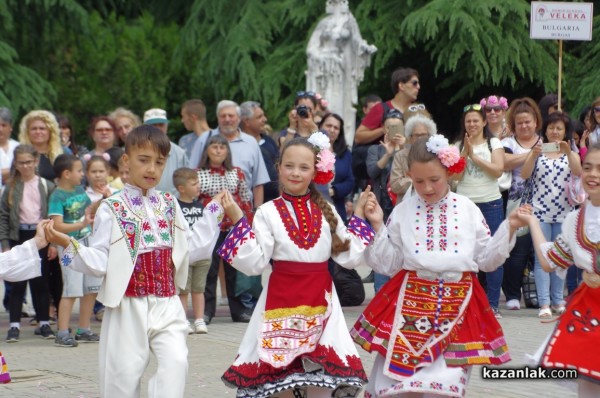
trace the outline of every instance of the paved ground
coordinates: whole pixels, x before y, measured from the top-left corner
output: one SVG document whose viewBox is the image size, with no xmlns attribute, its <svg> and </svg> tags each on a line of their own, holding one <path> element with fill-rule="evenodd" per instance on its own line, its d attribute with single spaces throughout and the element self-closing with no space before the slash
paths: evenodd
<svg viewBox="0 0 600 398">
<path fill-rule="evenodd" d="M 33 327 L 23 326 L 21 332 L 21 342 L 8 344 L 4 340 L 8 325 L 8 314 L 0 311 L 0 350 L 7 359 L 13 382 L 6 385 L 0 385 L 0 397 L 68 397 L 89 398 L 98 396 L 97 377 L 97 344 L 83 344 L 76 348 L 61 348 L 53 346 L 53 341 L 43 340 L 33 334 Z M 240 341 L 247 325 L 230 321 L 226 307 L 219 307 L 218 314 L 209 327 L 209 334 L 188 336 L 189 354 L 189 371 L 185 397 L 235 397 L 235 391 L 225 387 L 219 378 L 234 358 Z M 482 397 L 510 398 L 515 397 L 555 397 L 565 398 L 573 397 L 577 395 L 552 381 L 513 380 L 493 381 L 481 380 L 481 368 L 475 366 L 467 394 L 467 398 Z M 552 324 L 541 324 L 537 318 L 537 310 L 525 310 L 516 311 L 503 311 L 504 317 L 500 322 L 504 329 L 512 358 L 511 367 L 523 367 L 525 353 L 533 353 L 540 343 L 552 328 Z M 346 322 L 351 326 L 365 306 L 344 308 Z M 363 363 L 368 375 L 372 362 L 372 357 L 359 349 Z M 366 284 L 367 302 L 373 295 L 373 284 Z M 144 378 L 145 383 L 155 367 L 152 362 Z M 99 333 L 100 323 L 93 321 L 92 328 Z M 0 287 L 0 298 L 4 288 Z M 146 388 L 144 383 L 144 397 Z"/>
</svg>

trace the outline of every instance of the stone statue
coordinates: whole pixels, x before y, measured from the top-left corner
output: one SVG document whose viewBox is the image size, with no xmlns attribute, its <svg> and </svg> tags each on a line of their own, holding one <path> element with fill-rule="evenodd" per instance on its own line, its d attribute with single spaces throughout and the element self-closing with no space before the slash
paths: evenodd
<svg viewBox="0 0 600 398">
<path fill-rule="evenodd" d="M 360 83 L 364 77 L 364 71 L 370 64 L 372 54 L 377 50 L 375 46 L 368 44 L 362 37 L 356 20 L 349 10 L 347 0 L 327 0 L 326 7 L 326 17 L 319 22 L 310 39 L 307 48 L 308 68 L 307 73 L 307 90 L 320 93 L 329 103 L 328 109 L 332 112 L 337 113 L 344 119 L 344 128 L 347 145 L 352 145 L 354 139 L 356 110 L 354 106 L 358 103 L 357 90 Z"/>
</svg>

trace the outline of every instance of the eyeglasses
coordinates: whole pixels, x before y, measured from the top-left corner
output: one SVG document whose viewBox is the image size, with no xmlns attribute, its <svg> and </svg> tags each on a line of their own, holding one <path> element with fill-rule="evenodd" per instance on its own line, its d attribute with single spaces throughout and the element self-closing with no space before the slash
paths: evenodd
<svg viewBox="0 0 600 398">
<path fill-rule="evenodd" d="M 422 111 L 426 109 L 425 105 L 423 104 L 416 104 L 414 105 L 410 105 L 407 109 L 408 111 L 413 112 Z"/>
<path fill-rule="evenodd" d="M 463 108 L 463 113 L 465 113 L 472 110 L 477 111 L 481 111 L 482 107 L 480 104 L 470 104 L 472 105 L 468 105 Z"/>
<path fill-rule="evenodd" d="M 410 82 L 407 82 L 411 84 L 415 87 L 419 85 L 420 85 L 420 84 L 419 80 L 415 79 L 411 80 Z"/>
<path fill-rule="evenodd" d="M 298 91 L 296 94 L 297 97 L 315 97 L 316 95 L 316 93 L 312 91 Z"/>
<path fill-rule="evenodd" d="M 597 106 L 593 108 L 593 111 L 597 113 L 600 113 L 600 106 Z"/>
<path fill-rule="evenodd" d="M 495 112 L 498 113 L 502 111 L 504 109 L 500 106 L 495 106 L 487 107 L 486 105 L 485 110 L 488 114 L 489 113 Z"/>
</svg>

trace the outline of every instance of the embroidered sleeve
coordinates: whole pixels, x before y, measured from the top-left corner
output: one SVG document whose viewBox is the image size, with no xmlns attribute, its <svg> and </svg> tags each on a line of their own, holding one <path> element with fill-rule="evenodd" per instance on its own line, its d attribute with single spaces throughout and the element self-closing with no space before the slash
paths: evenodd
<svg viewBox="0 0 600 398">
<path fill-rule="evenodd" d="M 568 244 L 564 238 L 562 234 L 556 238 L 555 242 L 547 242 L 541 246 L 542 250 L 548 262 L 551 267 L 554 268 L 561 267 L 559 268 L 565 269 L 573 264 L 573 256 L 570 248 Z"/>
<path fill-rule="evenodd" d="M 348 231 L 352 234 L 360 238 L 366 247 L 368 246 L 374 238 L 375 234 L 374 230 L 362 219 L 356 216 L 352 216 L 348 223 Z"/>
<path fill-rule="evenodd" d="M 254 234 L 246 217 L 242 217 L 230 231 L 222 245 L 218 248 L 217 253 L 224 260 L 231 264 L 238 253 L 238 248 L 248 241 L 249 238 L 254 239 Z"/>
<path fill-rule="evenodd" d="M 60 264 L 64 266 L 68 266 L 72 264 L 73 260 L 77 255 L 80 247 L 79 243 L 74 239 L 72 238 L 68 247 L 64 250 L 61 258 L 60 259 Z"/>
</svg>

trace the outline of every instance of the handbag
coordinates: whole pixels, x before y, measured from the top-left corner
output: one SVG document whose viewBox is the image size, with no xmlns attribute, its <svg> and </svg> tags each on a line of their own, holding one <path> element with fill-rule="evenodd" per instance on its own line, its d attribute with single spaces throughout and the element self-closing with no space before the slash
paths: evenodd
<svg viewBox="0 0 600 398">
<path fill-rule="evenodd" d="M 523 193 L 520 198 L 516 199 L 509 199 L 507 202 L 506 215 L 506 219 L 508 219 L 513 210 L 527 203 L 531 203 L 531 199 L 533 194 L 533 190 L 534 180 L 537 169 L 537 158 L 535 163 L 534 168 L 530 177 L 525 180 Z M 517 229 L 516 236 L 519 237 L 529 234 L 529 227 L 522 227 Z"/>
<path fill-rule="evenodd" d="M 538 300 L 536 286 L 533 269 L 533 262 L 530 255 L 530 257 L 524 271 L 522 283 L 522 290 L 525 306 L 528 308 L 539 308 L 539 302 Z"/>
<path fill-rule="evenodd" d="M 579 176 L 576 176 L 571 173 L 569 181 L 567 185 L 567 195 L 568 201 L 571 206 L 578 206 L 585 202 L 587 198 L 587 194 L 584 190 L 582 186 L 581 179 Z"/>
</svg>

